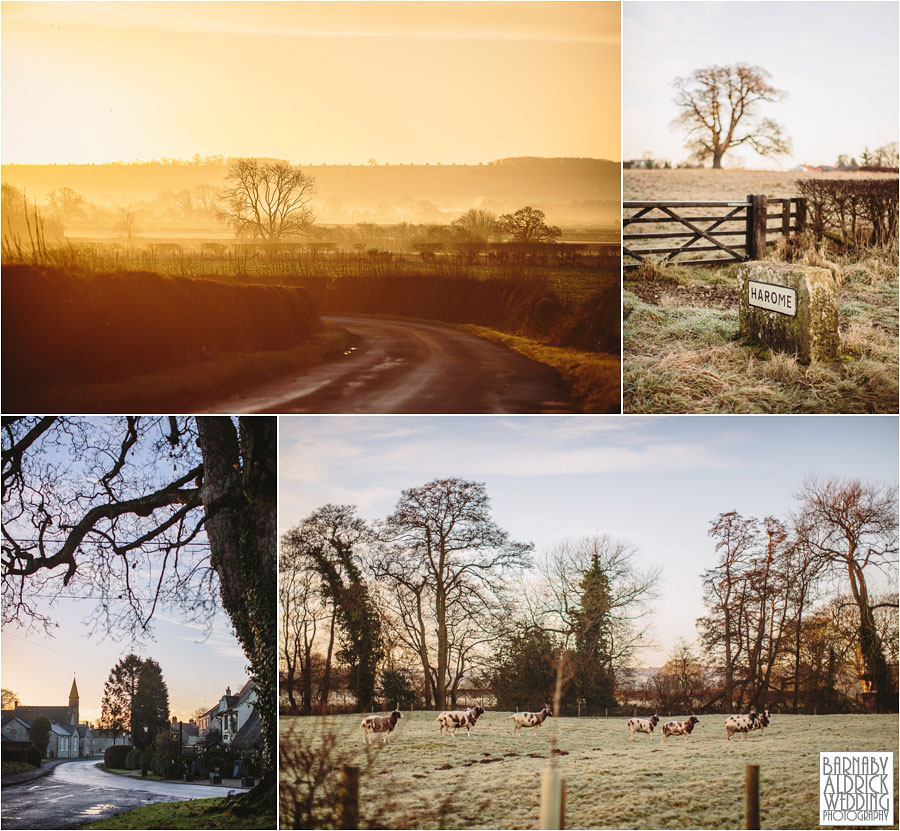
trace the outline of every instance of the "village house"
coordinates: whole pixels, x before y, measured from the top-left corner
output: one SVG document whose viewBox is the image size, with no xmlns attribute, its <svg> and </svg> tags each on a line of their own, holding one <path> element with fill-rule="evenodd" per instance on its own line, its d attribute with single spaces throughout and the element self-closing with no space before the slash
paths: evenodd
<svg viewBox="0 0 900 831">
<path fill-rule="evenodd" d="M 255 710 L 256 695 L 256 683 L 249 679 L 236 695 L 232 694 L 229 686 L 218 703 L 198 718 L 198 725 L 201 741 L 212 729 L 219 730 L 222 744 L 246 747 L 259 746 L 258 738 L 261 734 L 258 716 Z"/>
<path fill-rule="evenodd" d="M 2 710 L 2 741 L 7 742 L 29 742 L 29 732 L 34 721 L 38 716 L 43 715 L 52 723 L 47 752 L 47 758 L 80 758 L 102 755 L 106 748 L 115 743 L 122 743 L 127 740 L 127 733 L 95 729 L 90 722 L 79 722 L 79 693 L 74 678 L 67 705 L 22 705 L 16 700 L 12 709 Z"/>
</svg>

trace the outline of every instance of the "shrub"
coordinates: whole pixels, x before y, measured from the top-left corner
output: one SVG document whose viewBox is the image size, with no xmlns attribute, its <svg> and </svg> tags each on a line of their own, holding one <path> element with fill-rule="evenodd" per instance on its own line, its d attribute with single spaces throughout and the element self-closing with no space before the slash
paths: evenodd
<svg viewBox="0 0 900 831">
<path fill-rule="evenodd" d="M 129 770 L 136 770 L 140 768 L 140 750 L 136 748 L 132 748 L 125 758 L 125 768 Z"/>
<path fill-rule="evenodd" d="M 25 750 L 25 761 L 30 764 L 34 765 L 36 767 L 41 767 L 42 757 L 38 748 L 33 745 Z"/>
<path fill-rule="evenodd" d="M 33 744 L 38 750 L 42 758 L 46 756 L 50 738 L 51 726 L 49 719 L 42 715 L 38 715 L 34 720 L 29 731 L 29 738 Z"/>
<path fill-rule="evenodd" d="M 139 766 L 141 770 L 145 769 L 152 769 L 153 767 L 156 751 L 152 748 L 146 748 L 140 752 L 140 764 Z"/>
<path fill-rule="evenodd" d="M 896 239 L 898 228 L 898 189 L 896 180 L 884 179 L 823 179 L 811 178 L 798 180 L 796 184 L 798 192 L 807 199 L 807 225 L 819 241 L 828 235 L 840 241 L 844 249 L 858 245 L 888 246 Z"/>
<path fill-rule="evenodd" d="M 127 768 L 126 759 L 131 751 L 134 749 L 131 745 L 114 745 L 107 747 L 104 753 L 104 767 L 112 769 L 123 769 Z"/>
</svg>

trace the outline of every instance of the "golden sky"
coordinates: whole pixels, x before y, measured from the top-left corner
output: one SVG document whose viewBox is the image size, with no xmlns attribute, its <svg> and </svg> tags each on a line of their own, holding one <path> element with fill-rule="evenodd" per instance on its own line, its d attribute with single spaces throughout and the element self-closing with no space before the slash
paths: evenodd
<svg viewBox="0 0 900 831">
<path fill-rule="evenodd" d="M 514 2 L 322 2 L 304 3 L 8 2 L 2 4 L 2 155 L 4 163 L 93 162 L 216 154 L 270 156 L 301 163 L 378 163 L 475 162 L 520 155 L 620 158 L 620 3 Z"/>
</svg>

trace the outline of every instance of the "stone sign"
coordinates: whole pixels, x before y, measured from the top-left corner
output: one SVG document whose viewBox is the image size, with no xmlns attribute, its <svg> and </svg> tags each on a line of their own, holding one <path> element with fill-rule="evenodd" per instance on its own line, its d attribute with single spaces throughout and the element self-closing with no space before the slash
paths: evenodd
<svg viewBox="0 0 900 831">
<path fill-rule="evenodd" d="M 837 285 L 831 272 L 827 269 L 804 265 L 763 261 L 743 263 L 738 270 L 740 328 L 742 335 L 770 349 L 795 354 L 800 362 L 833 361 L 839 358 L 839 337 L 838 333 L 839 307 Z"/>
</svg>

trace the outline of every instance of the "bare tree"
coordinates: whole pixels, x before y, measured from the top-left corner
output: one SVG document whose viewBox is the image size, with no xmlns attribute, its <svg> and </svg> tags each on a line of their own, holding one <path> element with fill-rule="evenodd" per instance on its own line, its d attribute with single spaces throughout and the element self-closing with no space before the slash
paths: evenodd
<svg viewBox="0 0 900 831">
<path fill-rule="evenodd" d="M 530 564 L 531 543 L 514 542 L 490 517 L 490 502 L 483 484 L 453 478 L 438 480 L 404 491 L 396 508 L 381 528 L 384 546 L 373 563 L 376 575 L 390 587 L 393 609 L 402 622 L 400 630 L 420 656 L 426 677 L 430 679 L 436 709 L 445 709 L 448 693 L 452 697 L 469 663 L 475 644 L 485 636 L 482 626 L 471 626 L 472 620 L 487 620 L 503 605 L 509 575 Z"/>
<path fill-rule="evenodd" d="M 73 218 L 84 213 L 86 202 L 85 198 L 68 186 L 52 190 L 47 197 L 47 205 L 55 219 L 64 226 Z"/>
<path fill-rule="evenodd" d="M 525 207 L 512 214 L 501 215 L 497 221 L 497 227 L 499 231 L 511 237 L 515 242 L 549 242 L 561 236 L 561 229 L 556 226 L 551 226 L 546 224 L 544 212 L 530 207 Z"/>
<path fill-rule="evenodd" d="M 119 214 L 119 218 L 116 227 L 122 237 L 124 237 L 129 247 L 133 246 L 135 237 L 137 236 L 138 228 L 137 214 L 133 210 L 127 209 L 122 209 Z"/>
<path fill-rule="evenodd" d="M 786 94 L 769 83 L 770 73 L 761 67 L 740 63 L 732 65 L 708 67 L 694 71 L 690 76 L 676 78 L 673 83 L 676 90 L 675 103 L 682 112 L 671 124 L 686 133 L 687 146 L 698 161 L 712 159 L 713 168 L 721 168 L 723 156 L 729 149 L 740 146 L 749 146 L 760 155 L 771 156 L 789 153 L 791 148 L 790 139 L 783 134 L 782 127 L 774 121 L 759 115 L 759 104 L 780 102 Z"/>
<path fill-rule="evenodd" d="M 68 590 L 98 598 L 93 631 L 113 635 L 119 631 L 138 636 L 148 633 L 152 616 L 165 605 L 179 610 L 183 618 L 210 622 L 218 607 L 217 594 L 232 623 L 257 685 L 257 705 L 265 745 L 264 776 L 247 803 L 274 798 L 277 733 L 276 470 L 277 420 L 270 417 L 203 417 L 189 418 L 122 417 L 101 419 L 12 417 L 2 420 L 2 495 L 4 514 L 2 556 L 3 624 L 54 623 L 45 605 Z"/>
<path fill-rule="evenodd" d="M 490 211 L 472 208 L 468 210 L 452 223 L 452 227 L 461 241 L 472 242 L 491 242 L 498 230 L 498 223 L 497 216 Z"/>
<path fill-rule="evenodd" d="M 18 698 L 16 693 L 6 688 L 2 688 L 2 709 L 5 710 L 15 709 Z"/>
<path fill-rule="evenodd" d="M 864 663 L 863 679 L 873 688 L 878 708 L 886 711 L 896 707 L 896 691 L 891 682 L 881 638 L 874 616 L 875 605 L 870 597 L 867 581 L 867 572 L 880 569 L 895 570 L 898 551 L 898 495 L 896 485 L 863 483 L 859 480 L 811 476 L 802 483 L 797 496 L 801 503 L 795 522 L 798 536 L 814 555 L 822 561 L 829 570 L 845 572 L 858 613 L 858 647 Z"/>
<path fill-rule="evenodd" d="M 651 645 L 648 634 L 653 601 L 659 579 L 659 569 L 640 569 L 637 563 L 637 549 L 628 542 L 602 534 L 562 542 L 549 551 L 537 568 L 538 580 L 536 585 L 525 594 L 531 622 L 542 629 L 560 636 L 567 647 L 579 628 L 584 590 L 583 581 L 596 560 L 607 581 L 609 607 L 603 627 L 612 668 L 618 679 L 628 669 L 636 652 L 640 649 Z"/>
<path fill-rule="evenodd" d="M 306 235 L 314 222 L 314 215 L 308 204 L 315 192 L 315 178 L 284 162 L 265 163 L 248 157 L 231 161 L 226 179 L 232 185 L 221 192 L 220 197 L 225 206 L 221 212 L 221 218 L 229 224 L 239 236 L 262 239 L 267 242 L 277 242 L 290 235 Z"/>
</svg>

